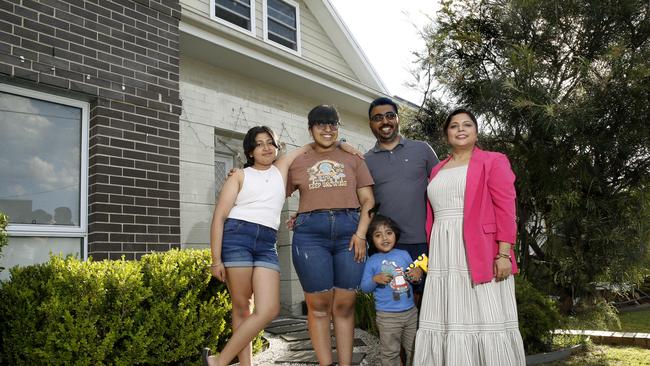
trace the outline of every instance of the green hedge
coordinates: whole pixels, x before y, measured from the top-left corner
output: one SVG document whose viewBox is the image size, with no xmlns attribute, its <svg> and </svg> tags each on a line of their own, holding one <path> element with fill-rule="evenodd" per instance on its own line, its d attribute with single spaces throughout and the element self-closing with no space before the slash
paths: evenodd
<svg viewBox="0 0 650 366">
<path fill-rule="evenodd" d="M 355 326 L 367 331 L 375 336 L 379 336 L 379 332 L 376 323 L 376 312 L 374 299 L 374 295 L 371 293 L 364 293 L 360 291 L 357 294 L 355 306 Z"/>
<path fill-rule="evenodd" d="M 5 245 L 7 245 L 8 241 L 8 234 L 6 230 L 6 228 L 8 224 L 8 216 L 0 211 L 0 259 L 2 256 L 2 250 Z M 0 266 L 0 271 L 4 270 L 4 268 Z"/>
<path fill-rule="evenodd" d="M 520 275 L 515 276 L 516 285 L 515 285 L 519 327 L 525 348 L 527 354 L 531 354 L 550 351 L 553 339 L 553 331 L 560 326 L 561 317 L 557 309 L 557 305 L 550 298 L 534 288 L 532 284 Z"/>
<path fill-rule="evenodd" d="M 230 299 L 224 285 L 211 278 L 207 266 L 210 260 L 209 250 L 173 250 L 168 252 L 145 255 L 140 261 L 82 261 L 71 258 L 52 257 L 47 263 L 25 267 L 16 267 L 11 270 L 11 281 L 3 283 L 0 289 L 0 309 L 1 337 L 0 364 L 25 365 L 39 364 L 112 365 L 156 364 L 198 364 L 201 348 L 207 345 L 220 350 L 230 335 Z M 254 345 L 259 349 L 261 342 L 258 336 Z"/>
</svg>

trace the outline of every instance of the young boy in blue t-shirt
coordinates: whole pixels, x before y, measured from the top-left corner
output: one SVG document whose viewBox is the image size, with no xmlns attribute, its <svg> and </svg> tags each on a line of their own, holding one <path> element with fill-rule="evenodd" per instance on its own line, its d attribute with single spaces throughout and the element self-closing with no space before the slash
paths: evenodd
<svg viewBox="0 0 650 366">
<path fill-rule="evenodd" d="M 394 221 L 383 215 L 375 214 L 368 228 L 367 241 L 373 243 L 378 253 L 371 256 L 365 266 L 360 288 L 365 292 L 373 292 L 375 300 L 376 320 L 380 334 L 381 352 L 381 362 L 382 366 L 400 365 L 400 345 L 404 348 L 407 358 L 405 365 L 411 365 L 417 327 L 418 313 L 413 300 L 412 286 L 409 282 L 419 282 L 422 272 L 419 267 L 407 272 L 411 259 L 409 252 L 393 248 L 400 237 L 400 231 Z"/>
</svg>

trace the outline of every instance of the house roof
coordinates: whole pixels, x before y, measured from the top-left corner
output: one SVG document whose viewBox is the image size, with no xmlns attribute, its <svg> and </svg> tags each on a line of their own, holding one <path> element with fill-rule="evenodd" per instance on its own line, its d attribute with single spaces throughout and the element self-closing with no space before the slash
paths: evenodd
<svg viewBox="0 0 650 366">
<path fill-rule="evenodd" d="M 378 96 L 389 94 L 386 88 L 352 35 L 328 0 L 303 0 L 356 77 L 343 74 L 307 58 L 284 51 L 260 39 L 215 22 L 201 10 L 193 8 L 182 1 L 182 16 L 180 26 L 181 36 L 180 40 L 181 56 L 186 55 L 216 66 L 247 76 L 268 84 L 280 86 L 284 89 L 302 96 L 333 104 L 353 112 L 366 109 L 369 102 Z"/>
<path fill-rule="evenodd" d="M 380 91 L 385 94 L 389 94 L 386 87 L 352 34 L 338 13 L 329 0 L 304 0 L 312 12 L 316 15 L 328 36 L 333 40 L 345 60 L 362 82 Z"/>
</svg>

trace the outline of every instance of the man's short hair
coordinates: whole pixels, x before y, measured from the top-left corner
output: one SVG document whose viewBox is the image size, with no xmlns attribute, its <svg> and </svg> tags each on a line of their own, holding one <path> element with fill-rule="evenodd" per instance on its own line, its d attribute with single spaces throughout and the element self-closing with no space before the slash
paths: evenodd
<svg viewBox="0 0 650 366">
<path fill-rule="evenodd" d="M 368 111 L 368 115 L 369 119 L 372 117 L 371 114 L 372 109 L 377 106 L 386 105 L 391 105 L 393 108 L 395 113 L 398 114 L 398 106 L 392 99 L 385 97 L 381 97 L 372 101 L 369 107 Z"/>
</svg>

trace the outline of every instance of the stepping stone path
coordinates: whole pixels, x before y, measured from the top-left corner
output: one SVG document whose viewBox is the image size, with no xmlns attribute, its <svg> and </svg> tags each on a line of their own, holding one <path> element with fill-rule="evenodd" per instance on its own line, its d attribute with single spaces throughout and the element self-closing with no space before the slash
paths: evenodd
<svg viewBox="0 0 650 366">
<path fill-rule="evenodd" d="M 295 363 L 314 364 L 319 365 L 309 337 L 306 320 L 300 319 L 286 318 L 288 319 L 277 319 L 272 322 L 265 328 L 265 332 L 278 336 L 290 343 L 289 346 L 290 351 L 275 361 L 276 364 Z M 352 365 L 360 365 L 366 354 L 362 352 L 353 352 Z M 362 339 L 354 338 L 354 347 L 366 346 Z M 332 338 L 333 355 L 333 359 L 337 360 L 335 338 Z"/>
</svg>

